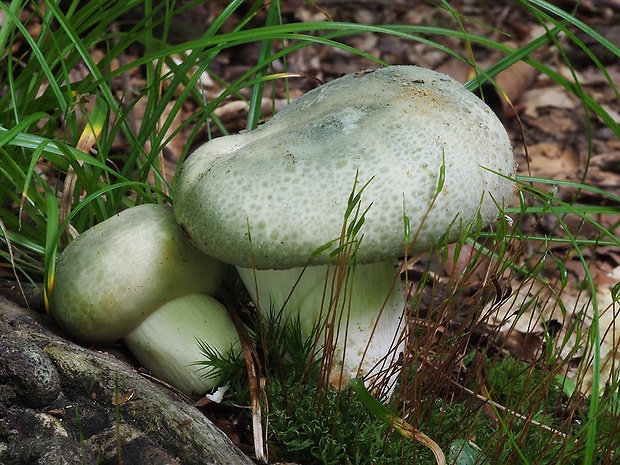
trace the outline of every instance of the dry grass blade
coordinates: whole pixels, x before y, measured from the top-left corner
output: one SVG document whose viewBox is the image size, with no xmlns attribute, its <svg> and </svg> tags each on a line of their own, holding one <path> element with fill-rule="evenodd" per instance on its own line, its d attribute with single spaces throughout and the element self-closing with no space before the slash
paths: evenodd
<svg viewBox="0 0 620 465">
<path fill-rule="evenodd" d="M 28 301 L 19 276 L 17 272 L 18 267 L 15 264 L 15 259 L 11 242 L 8 235 L 8 231 L 1 217 L 0 219 L 0 229 L 4 237 L 6 243 L 12 269 L 14 275 L 21 294 L 23 298 L 26 305 L 28 305 Z"/>
<path fill-rule="evenodd" d="M 103 128 L 103 113 L 100 106 L 95 105 L 92 120 L 88 122 L 79 139 L 76 148 L 85 154 L 89 154 L 96 142 Z M 66 175 L 61 198 L 59 215 L 60 225 L 64 222 L 70 214 L 73 204 L 74 191 L 78 179 L 74 168 L 70 166 Z M 68 245 L 71 236 L 77 236 L 77 232 L 70 227 L 62 234 L 63 246 Z M 79 165 L 83 167 L 83 162 L 79 161 Z"/>
<path fill-rule="evenodd" d="M 375 416 L 395 430 L 404 437 L 414 440 L 425 446 L 431 450 L 438 465 L 446 465 L 445 455 L 439 445 L 429 437 L 393 413 L 383 404 L 373 397 L 366 388 L 363 378 L 358 378 L 350 381 L 350 385 L 358 398 Z"/>
<path fill-rule="evenodd" d="M 398 430 L 400 434 L 413 440 L 429 448 L 432 452 L 438 465 L 446 465 L 445 455 L 442 450 L 435 441 L 434 441 L 429 437 L 404 421 L 400 419 L 395 419 L 393 425 Z"/>
<path fill-rule="evenodd" d="M 262 365 L 256 351 L 256 349 L 249 336 L 246 328 L 240 320 L 235 311 L 229 309 L 229 312 L 236 326 L 246 364 L 248 377 L 251 400 L 252 418 L 252 425 L 255 456 L 259 463 L 268 463 L 268 444 L 266 438 L 266 430 L 263 425 L 262 399 L 264 395 L 262 372 Z"/>
</svg>

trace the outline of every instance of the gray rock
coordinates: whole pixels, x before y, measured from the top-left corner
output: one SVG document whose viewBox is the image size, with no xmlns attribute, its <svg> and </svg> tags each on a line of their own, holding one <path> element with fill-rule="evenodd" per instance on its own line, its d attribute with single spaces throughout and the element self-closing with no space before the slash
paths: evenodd
<svg viewBox="0 0 620 465">
<path fill-rule="evenodd" d="M 0 464 L 42 463 L 65 464 L 80 463 L 117 464 L 120 456 L 124 465 L 149 463 L 154 464 L 249 465 L 254 463 L 245 455 L 190 402 L 139 374 L 132 366 L 108 353 L 89 349 L 70 342 L 57 333 L 48 319 L 0 298 Z"/>
<path fill-rule="evenodd" d="M 60 436 L 55 437 L 33 438 L 25 438 L 19 441 L 12 441 L 9 446 L 5 459 L 2 463 L 17 465 L 80 465 L 94 463 L 92 459 L 88 454 L 84 454 L 78 442 L 69 438 Z"/>
<path fill-rule="evenodd" d="M 56 399 L 60 392 L 60 379 L 55 367 L 42 349 L 28 339 L 16 337 L 14 333 L 0 334 L 0 383 L 9 389 L 13 390 L 16 396 L 28 406 L 37 407 L 48 405 Z"/>
</svg>

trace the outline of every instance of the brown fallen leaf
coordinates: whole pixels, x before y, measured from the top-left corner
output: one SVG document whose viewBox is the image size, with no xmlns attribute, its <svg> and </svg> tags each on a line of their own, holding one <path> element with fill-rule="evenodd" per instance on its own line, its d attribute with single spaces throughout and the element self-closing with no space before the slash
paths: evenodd
<svg viewBox="0 0 620 465">
<path fill-rule="evenodd" d="M 134 396 L 136 391 L 135 389 L 131 389 L 131 390 L 121 395 L 117 394 L 116 396 L 112 398 L 111 403 L 111 404 L 115 406 L 119 406 L 124 404 L 130 401 Z"/>
<path fill-rule="evenodd" d="M 509 115 L 514 112 L 516 107 L 522 99 L 526 91 L 532 87 L 540 72 L 526 63 L 522 62 L 518 62 L 498 74 L 496 78 L 496 82 L 499 87 L 500 91 L 504 94 L 501 100 L 503 109 L 505 114 Z"/>
<path fill-rule="evenodd" d="M 580 159 L 578 154 L 571 147 L 561 146 L 553 142 L 543 142 L 529 146 L 529 152 L 530 160 L 529 167 L 532 174 L 536 176 L 554 179 L 569 179 L 573 177 L 575 173 L 579 171 L 580 165 Z"/>
<path fill-rule="evenodd" d="M 574 381 L 577 388 L 583 395 L 590 395 L 594 378 L 593 367 L 593 355 L 590 332 L 593 324 L 594 316 L 593 296 L 596 300 L 598 312 L 599 344 L 600 365 L 599 370 L 599 395 L 603 392 L 605 386 L 614 376 L 620 361 L 620 334 L 616 321 L 620 321 L 620 306 L 612 299 L 612 285 L 616 280 L 603 280 L 599 278 L 595 297 L 588 292 L 579 292 L 566 288 L 560 292 L 538 282 L 524 283 L 515 282 L 514 286 L 517 290 L 512 296 L 499 305 L 489 306 L 483 314 L 485 323 L 509 339 L 511 333 L 515 331 L 525 334 L 542 335 L 548 334 L 548 328 L 552 325 L 560 326 L 558 332 L 553 335 L 554 350 L 559 360 L 576 363 L 566 363 L 566 376 Z"/>
<path fill-rule="evenodd" d="M 523 96 L 523 103 L 525 107 L 525 114 L 532 117 L 537 117 L 541 108 L 549 107 L 566 109 L 571 110 L 575 109 L 578 104 L 577 98 L 573 96 L 569 92 L 559 86 L 549 86 L 547 87 L 536 87 L 525 92 Z"/>
</svg>

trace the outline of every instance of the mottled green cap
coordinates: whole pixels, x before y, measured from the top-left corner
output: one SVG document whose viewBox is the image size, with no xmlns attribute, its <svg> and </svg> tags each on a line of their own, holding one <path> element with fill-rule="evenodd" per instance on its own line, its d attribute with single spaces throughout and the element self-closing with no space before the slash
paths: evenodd
<svg viewBox="0 0 620 465">
<path fill-rule="evenodd" d="M 206 255 L 190 244 L 175 220 L 171 207 L 160 205 L 142 205 L 124 211 L 86 231 L 67 247 L 57 261 L 52 292 L 52 315 L 61 327 L 78 340 L 89 343 L 107 343 L 120 339 L 133 330 L 153 312 L 167 302 L 190 293 L 213 293 L 219 286 L 223 278 L 223 263 Z"/>
<path fill-rule="evenodd" d="M 514 185 L 510 179 L 516 171 L 512 148 L 505 128 L 490 108 L 477 97 L 448 76 L 415 66 L 394 66 L 369 72 L 344 76 L 305 94 L 256 130 L 212 140 L 195 151 L 185 162 L 176 188 L 174 206 L 175 216 L 197 246 L 206 253 L 233 265 L 261 269 L 283 269 L 306 265 L 315 250 L 340 236 L 349 199 L 357 176 L 356 190 L 369 181 L 358 202 L 362 212 L 369 208 L 357 237 L 364 236 L 356 257 L 360 263 L 376 262 L 403 255 L 405 250 L 404 215 L 409 219 L 412 237 L 421 225 L 420 233 L 409 246 L 409 253 L 428 249 L 448 231 L 448 240 L 456 240 L 462 226 L 478 219 L 485 225 L 499 216 L 500 209 L 512 196 Z M 335 245 L 315 257 L 314 264 L 326 263 Z M 445 169 L 445 183 L 435 200 L 442 164 Z"/>
</svg>

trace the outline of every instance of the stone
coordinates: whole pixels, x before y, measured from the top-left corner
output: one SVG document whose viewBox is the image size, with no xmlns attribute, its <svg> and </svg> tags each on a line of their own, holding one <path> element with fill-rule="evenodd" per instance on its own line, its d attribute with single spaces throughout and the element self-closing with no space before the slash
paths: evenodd
<svg viewBox="0 0 620 465">
<path fill-rule="evenodd" d="M 80 346 L 64 338 L 46 316 L 34 313 L 0 297 L 0 464 L 18 465 L 23 463 L 86 464 L 118 463 L 120 456 L 125 465 L 149 463 L 156 464 L 252 465 L 252 461 L 235 446 L 232 441 L 186 398 L 143 376 L 130 364 L 109 353 Z M 116 450 L 118 438 L 120 452 Z"/>
</svg>

